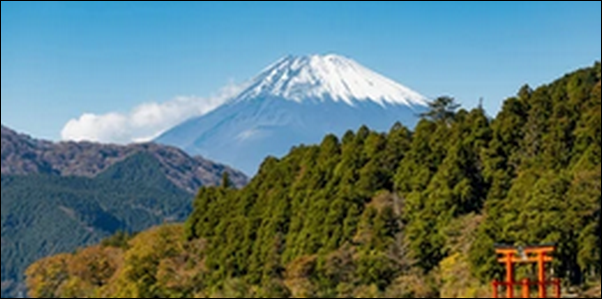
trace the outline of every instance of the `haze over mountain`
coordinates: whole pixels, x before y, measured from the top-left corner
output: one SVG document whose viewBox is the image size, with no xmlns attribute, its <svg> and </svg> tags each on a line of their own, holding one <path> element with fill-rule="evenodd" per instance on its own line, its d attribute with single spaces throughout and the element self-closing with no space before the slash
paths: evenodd
<svg viewBox="0 0 602 299">
<path fill-rule="evenodd" d="M 351 59 L 335 55 L 315 56 L 285 57 L 263 71 L 247 83 L 247 88 L 211 113 L 187 121 L 163 134 L 156 142 L 176 146 L 192 154 L 199 154 L 234 166 L 249 174 L 254 174 L 262 160 L 268 155 L 283 156 L 293 145 L 318 143 L 325 134 L 333 133 L 340 136 L 348 130 L 367 125 L 378 131 L 386 131 L 398 120 L 410 128 L 417 123 L 417 116 L 427 106 L 427 99 L 414 91 L 366 68 Z"/>
<path fill-rule="evenodd" d="M 2 126 L 1 131 L 2 235 L 2 258 L 1 262 L 2 298 L 18 296 L 25 267 L 37 259 L 60 252 L 72 251 L 82 246 L 93 244 L 118 231 L 136 232 L 161 223 L 185 220 L 191 210 L 191 199 L 200 187 L 218 185 L 223 174 L 227 172 L 235 186 L 243 186 L 247 180 L 243 174 L 223 165 L 214 163 L 199 157 L 191 157 L 182 151 L 174 148 L 152 144 L 122 146 L 87 143 L 54 143 L 38 140 L 22 135 Z"/>
</svg>

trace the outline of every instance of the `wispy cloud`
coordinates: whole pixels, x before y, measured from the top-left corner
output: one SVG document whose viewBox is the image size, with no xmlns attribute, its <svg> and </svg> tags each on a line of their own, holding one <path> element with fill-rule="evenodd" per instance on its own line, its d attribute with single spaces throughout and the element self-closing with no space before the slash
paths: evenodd
<svg viewBox="0 0 602 299">
<path fill-rule="evenodd" d="M 109 113 L 100 115 L 89 113 L 85 113 L 78 118 L 68 121 L 61 132 L 62 139 L 66 141 L 86 141 L 123 144 L 127 143 L 151 141 L 169 129 L 190 118 L 203 115 L 212 111 L 240 92 L 244 86 L 240 85 L 230 84 L 213 97 L 204 98 L 191 96 L 181 96 L 162 103 L 151 102 L 139 105 L 126 114 L 118 113 Z"/>
</svg>

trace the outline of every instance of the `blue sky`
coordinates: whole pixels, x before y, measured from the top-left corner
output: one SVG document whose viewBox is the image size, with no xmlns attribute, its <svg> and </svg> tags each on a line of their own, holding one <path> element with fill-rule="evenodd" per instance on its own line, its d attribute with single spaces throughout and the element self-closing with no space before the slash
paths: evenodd
<svg viewBox="0 0 602 299">
<path fill-rule="evenodd" d="M 346 56 L 427 96 L 452 95 L 467 107 L 474 107 L 483 96 L 488 112 L 495 114 L 505 98 L 514 94 L 521 85 L 545 83 L 575 69 L 592 65 L 601 55 L 601 2 L 359 2 L 258 2 L 196 3 L 172 2 L 64 3 L 60 2 L 16 3 L 1 1 L 1 118 L 3 124 L 35 136 L 58 140 L 66 123 L 87 113 L 98 115 L 128 115 L 143 103 L 174 101 L 178 95 L 183 103 L 192 98 L 198 101 L 214 98 L 222 87 L 248 79 L 282 56 L 335 53 Z"/>
</svg>

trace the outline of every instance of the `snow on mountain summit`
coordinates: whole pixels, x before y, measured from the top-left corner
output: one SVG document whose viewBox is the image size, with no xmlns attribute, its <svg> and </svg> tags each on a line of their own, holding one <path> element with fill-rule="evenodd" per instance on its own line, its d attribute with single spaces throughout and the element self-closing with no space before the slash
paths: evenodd
<svg viewBox="0 0 602 299">
<path fill-rule="evenodd" d="M 155 142 L 178 147 L 194 155 L 200 155 L 235 167 L 250 175 L 254 175 L 267 156 L 282 157 L 293 147 L 302 144 L 318 144 L 328 133 L 341 137 L 349 130 L 355 130 L 364 125 L 378 132 L 387 132 L 397 121 L 412 129 L 419 120 L 418 115 L 427 110 L 427 100 L 419 94 L 362 66 L 350 59 L 334 55 L 321 56 L 287 57 L 278 61 L 247 82 L 244 91 L 210 113 L 186 121 L 161 135 Z"/>
<path fill-rule="evenodd" d="M 337 102 L 343 102 L 353 106 L 358 101 L 372 101 L 382 105 L 427 106 L 426 98 L 404 86 L 395 82 L 368 69 L 353 60 L 337 55 L 314 55 L 297 57 L 291 56 L 285 57 L 266 69 L 256 77 L 250 81 L 248 88 L 239 95 L 237 101 L 268 97 L 276 97 L 297 102 L 301 102 L 309 99 L 321 101 L 331 100 Z"/>
</svg>

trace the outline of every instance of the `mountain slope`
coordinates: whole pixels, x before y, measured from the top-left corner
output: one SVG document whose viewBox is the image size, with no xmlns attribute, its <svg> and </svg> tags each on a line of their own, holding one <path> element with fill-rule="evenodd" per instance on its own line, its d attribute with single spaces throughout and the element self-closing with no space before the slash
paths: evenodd
<svg viewBox="0 0 602 299">
<path fill-rule="evenodd" d="M 159 137 L 156 142 L 176 146 L 194 154 L 198 154 L 233 165 L 249 174 L 254 174 L 262 160 L 268 155 L 283 156 L 293 145 L 318 143 L 325 134 L 331 133 L 340 136 L 349 130 L 365 124 L 379 131 L 385 131 L 398 121 L 413 128 L 417 120 L 417 114 L 423 111 L 427 103 L 425 98 L 405 87 L 379 75 L 344 57 L 330 55 L 326 56 L 287 57 L 268 68 L 248 83 L 248 88 L 224 105 L 209 114 L 185 122 Z"/>
<path fill-rule="evenodd" d="M 165 222 L 183 221 L 190 212 L 192 194 L 202 186 L 219 184 L 223 172 L 229 172 L 233 185 L 240 186 L 246 182 L 244 175 L 227 167 L 199 158 L 192 158 L 177 149 L 150 144 L 123 147 L 85 143 L 63 143 L 57 144 L 33 139 L 2 127 L 2 216 L 1 220 L 2 236 L 2 298 L 18 296 L 25 268 L 37 259 L 60 252 L 72 251 L 79 247 L 93 244 L 119 231 L 137 232 Z"/>
<path fill-rule="evenodd" d="M 2 176 L 2 279 L 20 281 L 26 267 L 35 260 L 60 252 L 71 251 L 79 247 L 95 243 L 119 231 L 139 231 L 169 221 L 180 221 L 186 217 L 190 210 L 190 194 L 178 188 L 165 178 L 157 161 L 146 154 L 137 154 L 107 169 L 107 175 L 102 175 L 96 178 L 62 177 L 43 175 L 17 176 Z"/>
<path fill-rule="evenodd" d="M 2 156 L 1 163 L 1 175 L 17 175 L 46 174 L 64 176 L 94 177 L 115 164 L 137 153 L 144 152 L 151 155 L 160 162 L 163 173 L 177 186 L 191 193 L 195 193 L 200 186 L 219 184 L 223 172 L 228 172 L 233 183 L 240 187 L 246 183 L 246 177 L 241 173 L 223 165 L 211 162 L 200 157 L 191 157 L 179 149 L 152 144 L 133 144 L 128 146 L 106 145 L 84 142 L 80 143 L 70 142 L 53 143 L 34 139 L 28 136 L 17 133 L 2 126 L 1 145 Z"/>
</svg>

